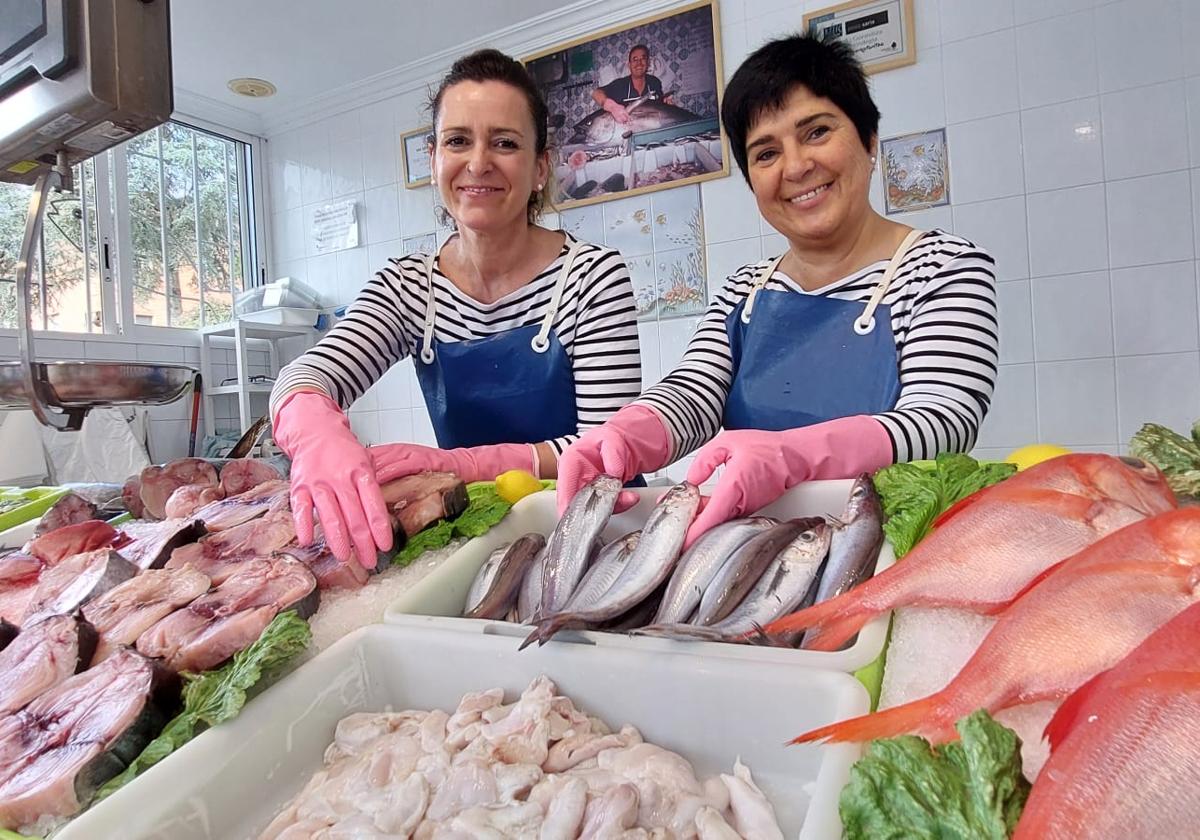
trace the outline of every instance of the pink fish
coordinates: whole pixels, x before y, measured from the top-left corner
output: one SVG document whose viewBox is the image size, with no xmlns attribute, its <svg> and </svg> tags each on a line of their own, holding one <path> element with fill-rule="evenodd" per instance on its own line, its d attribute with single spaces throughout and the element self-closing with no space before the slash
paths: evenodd
<svg viewBox="0 0 1200 840">
<path fill-rule="evenodd" d="M 1200 645 L 1200 604 L 1191 606 L 1154 633 L 1117 665 L 1078 688 L 1063 704 L 1046 729 L 1053 752 L 1036 781 L 1012 840 L 1113 840 L 1129 838 L 1195 838 L 1200 820 L 1200 660 L 1195 653 Z"/>
<path fill-rule="evenodd" d="M 1017 704 L 1063 698 L 1098 673 L 1113 666 L 1162 625 L 1200 598 L 1200 508 L 1190 507 L 1172 511 L 1121 529 L 1054 568 L 1002 613 L 974 655 L 944 689 L 921 700 L 814 730 L 794 740 L 864 741 L 912 732 L 937 743 L 955 738 L 954 722 L 981 707 L 993 712 Z"/>
<path fill-rule="evenodd" d="M 1097 454 L 1071 454 L 1047 461 L 968 497 L 944 514 L 935 530 L 900 562 L 840 596 L 788 615 L 766 626 L 768 636 L 788 636 L 808 628 L 805 647 L 818 650 L 836 650 L 873 618 L 899 606 L 949 606 L 989 615 L 1006 607 L 1043 571 L 1122 527 L 1176 507 L 1175 498 L 1156 467 L 1140 460 Z"/>
</svg>

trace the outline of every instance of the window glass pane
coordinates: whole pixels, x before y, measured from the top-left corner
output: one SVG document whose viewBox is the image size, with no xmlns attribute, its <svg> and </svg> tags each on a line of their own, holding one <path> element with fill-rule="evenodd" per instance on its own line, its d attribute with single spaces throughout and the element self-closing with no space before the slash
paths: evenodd
<svg viewBox="0 0 1200 840">
<path fill-rule="evenodd" d="M 35 285 L 31 292 L 34 328 L 86 333 L 99 328 L 99 277 L 95 251 L 97 235 L 94 161 L 73 168 L 74 188 L 72 192 L 50 192 L 44 212 L 40 254 L 34 254 Z M 15 328 L 17 324 L 15 274 L 31 187 L 0 183 L 0 327 Z M 88 197 L 90 218 L 85 232 L 82 195 Z M 94 253 L 84 259 L 85 235 Z M 42 312 L 43 282 L 45 286 L 45 308 Z"/>
<path fill-rule="evenodd" d="M 73 168 L 74 190 L 68 193 L 53 192 L 49 195 L 43 221 L 42 239 L 43 257 L 43 277 L 46 299 L 44 328 L 57 331 L 78 332 L 89 332 L 91 325 L 89 314 L 89 289 L 84 252 L 83 204 L 80 197 L 90 188 L 80 166 Z"/>
<path fill-rule="evenodd" d="M 168 326 L 168 320 L 164 278 L 157 139 L 155 144 L 148 148 L 154 155 L 130 152 L 127 157 L 127 183 L 132 243 L 134 320 L 138 324 Z M 146 134 L 158 134 L 156 129 Z M 144 140 L 145 134 L 137 140 Z"/>
<path fill-rule="evenodd" d="M 200 296 L 197 247 L 196 187 L 194 175 L 191 131 L 181 126 L 170 124 L 162 128 L 163 137 L 164 214 L 167 227 L 167 289 L 169 326 L 195 327 L 200 325 Z"/>
<path fill-rule="evenodd" d="M 30 193 L 30 188 L 26 186 L 0 182 L 0 328 L 15 328 L 17 323 L 16 314 L 15 275 Z"/>
<path fill-rule="evenodd" d="M 236 217 L 230 216 L 237 213 L 236 192 L 236 161 L 231 161 L 231 154 L 236 148 L 234 143 L 202 134 L 197 134 L 197 162 L 200 181 L 200 202 L 201 216 L 200 234 L 204 289 L 204 323 L 218 323 L 231 320 L 233 293 L 241 288 L 240 269 L 240 235 Z"/>
</svg>

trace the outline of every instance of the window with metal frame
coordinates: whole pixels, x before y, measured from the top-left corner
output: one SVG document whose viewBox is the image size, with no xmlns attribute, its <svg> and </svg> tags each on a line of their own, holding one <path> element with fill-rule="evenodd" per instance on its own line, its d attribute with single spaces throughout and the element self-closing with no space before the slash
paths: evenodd
<svg viewBox="0 0 1200 840">
<path fill-rule="evenodd" d="M 191 328 L 231 320 L 234 298 L 253 282 L 254 248 L 250 145 L 240 141 L 172 121 L 75 167 L 74 192 L 53 196 L 48 203 L 35 270 L 34 329 L 73 333 L 132 333 L 136 328 L 157 326 Z M 16 326 L 14 278 L 30 188 L 0 183 L 0 329 Z"/>
</svg>

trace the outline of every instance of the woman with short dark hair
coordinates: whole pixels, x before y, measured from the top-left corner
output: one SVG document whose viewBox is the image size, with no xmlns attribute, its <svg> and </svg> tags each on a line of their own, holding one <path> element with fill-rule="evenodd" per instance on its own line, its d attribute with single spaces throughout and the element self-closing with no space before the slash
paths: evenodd
<svg viewBox="0 0 1200 840">
<path fill-rule="evenodd" d="M 726 89 L 721 115 L 734 156 L 764 218 L 789 241 L 786 253 L 743 267 L 730 276 L 696 330 L 684 358 L 665 379 L 569 448 L 561 460 L 558 483 L 560 506 L 598 472 L 623 476 L 656 470 L 703 445 L 689 470 L 688 480 L 700 485 L 724 464 L 713 495 L 689 532 L 688 543 L 717 522 L 758 510 L 801 481 L 851 477 L 898 461 L 931 458 L 940 452 L 970 450 L 990 403 L 997 373 L 998 343 L 993 258 L 968 240 L 938 230 L 918 231 L 878 215 L 867 199 L 877 151 L 879 115 L 861 69 L 844 45 L 797 36 L 768 43 L 743 62 Z"/>
<path fill-rule="evenodd" d="M 364 565 L 374 566 L 376 551 L 391 548 L 391 534 L 378 483 L 426 470 L 449 470 L 465 481 L 489 480 L 512 468 L 554 478 L 558 456 L 583 430 L 599 425 L 638 393 L 641 378 L 635 302 L 627 268 L 618 252 L 537 225 L 549 186 L 547 106 L 522 64 L 495 50 L 482 50 L 457 60 L 433 96 L 432 178 L 456 232 L 436 254 L 395 257 L 369 281 L 345 316 L 319 343 L 283 370 L 270 398 L 276 439 L 292 459 L 291 500 L 297 535 L 302 545 L 312 540 L 314 505 L 331 551 L 344 560 L 352 547 Z M 352 434 L 343 412 L 395 363 L 411 355 L 440 449 L 401 442 L 365 449 Z"/>
</svg>

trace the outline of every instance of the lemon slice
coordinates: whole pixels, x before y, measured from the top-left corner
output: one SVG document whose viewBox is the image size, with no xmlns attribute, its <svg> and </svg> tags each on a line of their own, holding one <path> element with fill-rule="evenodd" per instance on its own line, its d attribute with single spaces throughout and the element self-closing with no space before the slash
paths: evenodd
<svg viewBox="0 0 1200 840">
<path fill-rule="evenodd" d="M 1033 444 L 1016 449 L 1005 458 L 1006 462 L 1015 464 L 1019 472 L 1044 461 L 1066 454 L 1071 451 L 1058 445 L 1046 444 Z"/>
<path fill-rule="evenodd" d="M 505 472 L 496 477 L 495 483 L 497 494 L 505 501 L 513 504 L 528 495 L 541 491 L 543 487 L 542 482 L 530 473 L 524 470 L 514 469 Z"/>
</svg>

